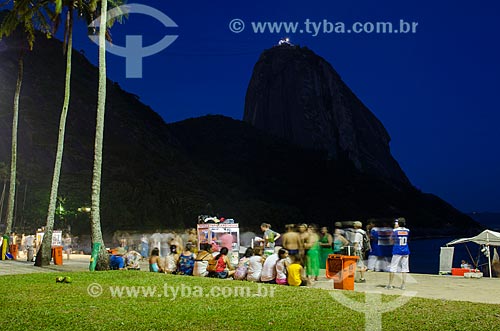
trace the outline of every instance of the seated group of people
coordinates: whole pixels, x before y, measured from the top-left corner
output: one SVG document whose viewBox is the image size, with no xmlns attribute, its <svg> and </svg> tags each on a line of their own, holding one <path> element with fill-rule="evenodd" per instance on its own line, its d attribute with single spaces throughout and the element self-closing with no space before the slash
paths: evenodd
<svg viewBox="0 0 500 331">
<path fill-rule="evenodd" d="M 289 256 L 289 252 L 283 248 L 276 249 L 274 254 L 269 256 L 257 254 L 252 248 L 248 248 L 243 256 L 239 261 L 233 277 L 236 280 L 243 280 L 282 285 L 299 286 L 303 286 L 307 285 L 307 279 L 304 272 L 303 262 L 299 255 L 295 255 Z"/>
<path fill-rule="evenodd" d="M 120 247 L 109 251 L 110 254 L 109 259 L 109 265 L 111 270 L 121 270 L 125 269 L 130 270 L 140 270 L 140 265 L 139 263 L 142 258 L 141 254 L 135 251 L 127 251 L 124 247 Z"/>
<path fill-rule="evenodd" d="M 170 252 L 167 256 L 163 257 L 159 257 L 159 249 L 155 247 L 152 251 L 149 260 L 149 270 L 152 272 L 159 272 L 172 274 L 189 275 L 193 275 L 193 270 L 195 263 L 196 255 L 192 251 L 192 243 L 187 243 L 183 251 L 180 253 L 177 252 L 177 245 L 170 245 Z"/>
<path fill-rule="evenodd" d="M 229 249 L 223 246 L 218 253 L 212 253 L 212 246 L 208 244 L 202 244 L 201 249 L 196 255 L 191 250 L 191 244 L 188 243 L 183 252 L 177 254 L 177 247 L 171 245 L 170 249 L 171 253 L 164 257 L 159 257 L 159 253 L 157 248 L 153 249 L 149 262 L 150 271 L 203 277 L 228 278 L 232 278 L 236 280 L 242 280 L 296 286 L 305 286 L 307 283 L 307 279 L 304 274 L 304 269 L 302 261 L 298 255 L 290 257 L 287 250 L 282 248 L 278 250 L 273 254 L 267 257 L 259 254 L 256 254 L 252 248 L 248 248 L 243 256 L 238 262 L 237 266 L 233 266 L 228 255 Z"/>
</svg>

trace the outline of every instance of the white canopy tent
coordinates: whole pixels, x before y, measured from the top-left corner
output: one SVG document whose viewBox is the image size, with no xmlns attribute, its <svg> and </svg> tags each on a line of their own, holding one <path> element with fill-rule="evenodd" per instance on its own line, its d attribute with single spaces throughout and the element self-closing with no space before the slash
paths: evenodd
<svg viewBox="0 0 500 331">
<path fill-rule="evenodd" d="M 473 242 L 480 245 L 485 245 L 487 250 L 488 263 L 489 271 L 489 277 L 492 278 L 491 265 L 491 254 L 489 246 L 500 246 L 500 232 L 497 232 L 489 230 L 485 230 L 474 237 L 458 239 L 452 241 L 446 244 L 448 246 L 452 245 L 465 243 L 469 242 Z"/>
</svg>

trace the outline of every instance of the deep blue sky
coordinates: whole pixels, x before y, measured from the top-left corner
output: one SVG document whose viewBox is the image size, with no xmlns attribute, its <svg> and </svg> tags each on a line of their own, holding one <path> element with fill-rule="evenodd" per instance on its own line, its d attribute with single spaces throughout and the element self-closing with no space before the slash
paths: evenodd
<svg viewBox="0 0 500 331">
<path fill-rule="evenodd" d="M 113 40 L 116 45 L 125 45 L 125 35 L 142 34 L 145 46 L 155 43 L 167 33 L 180 36 L 173 44 L 160 53 L 144 59 L 143 79 L 126 79 L 125 74 L 125 59 L 114 55 L 108 55 L 108 77 L 139 97 L 169 122 L 210 114 L 221 114 L 238 119 L 242 118 L 246 90 L 254 65 L 262 51 L 273 46 L 283 35 L 288 35 L 293 43 L 308 47 L 331 63 L 354 92 L 382 122 L 392 138 L 391 151 L 414 185 L 423 191 L 436 194 L 463 211 L 500 211 L 500 155 L 498 148 L 500 141 L 500 108 L 498 102 L 500 83 L 500 4 L 497 0 L 469 1 L 392 0 L 270 1 L 259 0 L 243 1 L 128 1 L 130 3 L 143 3 L 159 9 L 177 23 L 178 28 L 166 28 L 153 18 L 133 13 L 125 23 L 112 28 Z M 314 37 L 305 33 L 252 33 L 250 21 L 292 21 L 303 22 L 308 18 L 312 21 L 344 22 L 349 25 L 358 21 L 388 21 L 398 24 L 400 19 L 418 22 L 417 32 L 413 34 L 322 34 Z M 93 63 L 97 63 L 97 47 L 85 37 L 86 30 L 80 22 L 75 43 L 75 49 L 83 49 Z M 245 21 L 246 29 L 237 35 L 229 30 L 228 24 L 235 17 Z"/>
</svg>

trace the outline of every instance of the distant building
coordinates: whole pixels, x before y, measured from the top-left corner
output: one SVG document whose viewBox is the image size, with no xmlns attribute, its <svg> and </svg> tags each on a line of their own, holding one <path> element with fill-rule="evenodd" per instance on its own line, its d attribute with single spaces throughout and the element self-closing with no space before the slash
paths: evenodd
<svg viewBox="0 0 500 331">
<path fill-rule="evenodd" d="M 286 45 L 292 46 L 292 45 L 289 38 L 287 37 L 285 38 L 281 38 L 278 43 L 279 46 Z"/>
</svg>

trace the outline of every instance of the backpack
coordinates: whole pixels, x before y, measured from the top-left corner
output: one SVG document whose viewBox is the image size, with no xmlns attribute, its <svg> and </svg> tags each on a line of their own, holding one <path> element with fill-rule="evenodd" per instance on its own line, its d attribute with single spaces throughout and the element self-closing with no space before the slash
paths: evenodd
<svg viewBox="0 0 500 331">
<path fill-rule="evenodd" d="M 200 253 L 196 258 L 195 261 L 208 261 L 213 258 L 210 253 L 205 251 L 204 254 Z M 205 258 L 209 256 L 210 256 L 212 257 L 208 259 Z"/>
<path fill-rule="evenodd" d="M 242 265 L 238 267 L 237 268 L 233 276 L 234 279 L 237 280 L 245 280 L 247 275 L 248 270 L 248 266 L 246 265 Z"/>
<path fill-rule="evenodd" d="M 240 261 L 240 265 L 236 268 L 235 274 L 234 272 L 233 278 L 236 280 L 245 280 L 247 275 L 248 270 L 249 260 L 250 259 L 246 258 L 247 260 L 242 263 Z"/>
<path fill-rule="evenodd" d="M 217 264 L 218 260 L 214 258 L 212 258 L 212 259 L 208 261 L 207 271 L 211 273 L 212 273 L 216 272 Z"/>
<path fill-rule="evenodd" d="M 268 242 L 270 243 L 274 243 L 275 234 L 274 231 L 270 230 L 269 234 L 268 235 Z"/>
<path fill-rule="evenodd" d="M 179 258 L 179 274 L 190 275 L 192 275 L 193 271 L 194 263 L 194 257 L 192 253 L 190 256 L 186 256 L 182 254 L 181 254 Z"/>
<path fill-rule="evenodd" d="M 357 230 L 351 229 L 346 229 L 345 232 L 345 237 L 349 242 L 350 245 L 354 246 L 355 244 L 354 240 L 356 232 L 362 234 L 362 246 L 363 244 L 362 252 L 365 253 L 371 251 L 371 247 L 370 240 L 367 235 L 366 231 L 358 232 Z"/>
<path fill-rule="evenodd" d="M 366 235 L 366 231 L 364 234 L 363 232 L 363 253 L 365 253 L 371 251 L 371 246 L 370 241 L 367 234 Z"/>
</svg>

